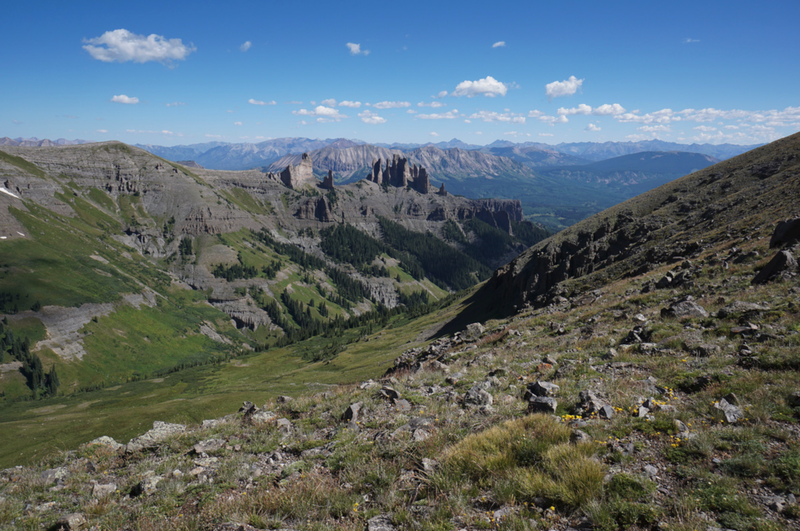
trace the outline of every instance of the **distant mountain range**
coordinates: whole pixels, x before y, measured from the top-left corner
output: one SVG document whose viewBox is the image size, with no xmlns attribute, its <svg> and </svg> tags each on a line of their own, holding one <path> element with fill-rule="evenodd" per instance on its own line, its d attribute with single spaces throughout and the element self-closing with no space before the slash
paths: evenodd
<svg viewBox="0 0 800 531">
<path fill-rule="evenodd" d="M 36 147 L 46 147 L 64 145 L 72 145 L 92 143 L 92 141 L 78 139 L 74 140 L 69 140 L 61 138 L 53 141 L 46 139 L 39 139 L 35 137 L 29 138 L 24 138 L 20 137 L 13 139 L 8 137 L 0 138 L 0 145 L 9 146 Z"/>
</svg>

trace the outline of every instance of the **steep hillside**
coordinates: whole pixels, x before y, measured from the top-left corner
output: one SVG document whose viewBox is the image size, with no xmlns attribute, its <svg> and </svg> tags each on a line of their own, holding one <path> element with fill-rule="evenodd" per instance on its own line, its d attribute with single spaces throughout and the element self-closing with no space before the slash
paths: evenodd
<svg viewBox="0 0 800 531">
<path fill-rule="evenodd" d="M 643 273 L 662 264 L 696 257 L 718 241 L 752 237 L 760 231 L 762 237 L 778 222 L 795 213 L 797 199 L 800 195 L 800 135 L 796 134 L 684 177 L 604 211 L 536 245 L 499 270 L 481 291 L 482 300 L 507 308 L 543 304 L 558 295 L 591 291 L 592 287 L 614 280 Z"/>
<path fill-rule="evenodd" d="M 215 363 L 239 354 L 378 322 L 439 300 L 489 277 L 492 270 L 548 234 L 522 219 L 521 203 L 509 200 L 474 200 L 367 182 L 332 188 L 315 179 L 309 162 L 276 176 L 255 171 L 230 172 L 187 168 L 126 145 L 111 143 L 36 148 L 9 146 L 0 151 L 0 313 L 8 325 L 7 359 L 1 359 L 0 393 L 5 401 L 81 392 L 192 365 Z"/>
</svg>

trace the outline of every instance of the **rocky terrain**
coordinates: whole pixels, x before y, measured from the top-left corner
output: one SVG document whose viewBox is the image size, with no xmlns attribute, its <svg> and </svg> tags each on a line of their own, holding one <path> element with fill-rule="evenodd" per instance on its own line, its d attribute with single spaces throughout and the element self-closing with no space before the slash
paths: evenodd
<svg viewBox="0 0 800 531">
<path fill-rule="evenodd" d="M 800 344 L 799 226 L 795 203 L 800 194 L 800 133 L 678 180 L 585 221 L 532 247 L 501 270 L 471 297 L 405 325 L 414 340 L 396 346 L 396 361 L 371 378 L 319 391 L 244 403 L 238 412 L 190 425 L 159 422 L 124 445 L 104 436 L 53 456 L 36 466 L 17 466 L 0 472 L 0 524 L 7 528 L 226 529 L 675 529 L 796 530 L 800 489 L 798 348 Z M 384 329 L 367 338 L 374 341 L 391 332 Z"/>
</svg>

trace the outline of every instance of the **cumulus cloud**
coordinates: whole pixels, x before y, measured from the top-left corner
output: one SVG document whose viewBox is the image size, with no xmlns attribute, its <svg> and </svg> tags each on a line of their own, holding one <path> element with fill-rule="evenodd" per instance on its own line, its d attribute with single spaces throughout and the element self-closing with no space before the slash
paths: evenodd
<svg viewBox="0 0 800 531">
<path fill-rule="evenodd" d="M 457 85 L 455 90 L 450 95 L 459 97 L 462 96 L 472 97 L 482 95 L 489 97 L 494 97 L 498 95 L 505 96 L 509 86 L 497 80 L 490 76 L 474 81 L 465 80 Z"/>
<path fill-rule="evenodd" d="M 552 137 L 555 135 L 552 133 L 538 133 L 538 136 L 543 137 Z"/>
<path fill-rule="evenodd" d="M 98 133 L 104 134 L 108 133 L 108 130 L 103 129 L 99 129 L 95 131 Z"/>
<path fill-rule="evenodd" d="M 577 107 L 568 109 L 563 107 L 558 109 L 557 112 L 558 115 L 577 115 L 575 114 L 586 115 L 591 114 L 592 110 L 591 106 L 585 104 L 581 104 Z"/>
<path fill-rule="evenodd" d="M 311 110 L 303 109 L 291 112 L 296 115 L 317 117 L 317 122 L 324 123 L 338 121 L 348 117 L 342 114 L 337 110 L 333 108 L 320 105 Z"/>
<path fill-rule="evenodd" d="M 361 102 L 357 101 L 348 101 L 346 100 L 339 103 L 340 108 L 341 107 L 358 108 L 363 104 Z"/>
<path fill-rule="evenodd" d="M 445 119 L 454 119 L 459 117 L 457 108 L 452 110 L 445 113 L 421 114 L 417 115 L 417 118 L 428 120 Z"/>
<path fill-rule="evenodd" d="M 247 101 L 247 103 L 254 105 L 262 106 L 269 105 L 276 105 L 276 101 L 273 100 L 268 102 L 267 101 L 257 100 L 252 98 Z"/>
<path fill-rule="evenodd" d="M 637 128 L 638 131 L 647 132 L 671 132 L 672 130 L 670 125 L 651 125 L 641 126 Z"/>
<path fill-rule="evenodd" d="M 480 111 L 469 116 L 470 119 L 479 119 L 485 122 L 501 122 L 523 124 L 526 122 L 526 118 L 522 115 L 509 112 L 499 113 L 492 111 Z"/>
<path fill-rule="evenodd" d="M 578 79 L 574 76 L 570 76 L 570 78 L 566 80 L 553 82 L 546 85 L 546 96 L 551 100 L 557 97 L 570 96 L 576 93 L 581 87 L 584 79 Z"/>
<path fill-rule="evenodd" d="M 585 131 L 594 132 L 601 131 L 600 127 L 593 123 L 590 123 L 586 126 Z"/>
<path fill-rule="evenodd" d="M 617 103 L 612 104 L 604 104 L 600 106 L 593 109 L 592 114 L 597 115 L 616 115 L 621 114 L 626 112 L 626 109 Z"/>
<path fill-rule="evenodd" d="M 411 103 L 406 101 L 384 101 L 377 103 L 371 105 L 371 106 L 378 109 L 401 108 L 406 108 L 411 106 Z"/>
<path fill-rule="evenodd" d="M 233 125 L 240 126 L 242 125 L 242 122 L 240 121 L 238 121 L 233 123 L 235 124 Z"/>
<path fill-rule="evenodd" d="M 545 114 L 544 112 L 537 110 L 531 110 L 530 112 L 529 110 L 528 117 L 531 118 L 537 118 Z"/>
<path fill-rule="evenodd" d="M 717 127 L 703 126 L 695 126 L 697 127 L 693 127 L 693 129 L 698 131 L 705 132 L 712 132 L 717 131 Z"/>
<path fill-rule="evenodd" d="M 164 104 L 168 107 L 182 106 L 187 105 L 183 102 L 174 102 L 170 103 Z"/>
<path fill-rule="evenodd" d="M 438 108 L 448 105 L 446 104 L 438 101 L 434 101 L 434 102 L 427 103 L 423 102 L 420 102 L 416 105 L 419 107 L 425 107 Z"/>
<path fill-rule="evenodd" d="M 249 41 L 244 42 L 239 48 L 241 52 L 245 52 L 249 50 L 252 46 L 252 45 L 251 41 L 247 40 Z"/>
<path fill-rule="evenodd" d="M 440 136 L 439 135 L 438 133 L 434 132 L 430 132 L 430 135 L 436 137 Z"/>
<path fill-rule="evenodd" d="M 348 42 L 346 45 L 349 50 L 351 55 L 369 55 L 370 51 L 368 50 L 361 50 L 361 44 Z"/>
<path fill-rule="evenodd" d="M 326 99 L 321 102 L 321 104 L 330 107 L 334 107 L 337 105 L 337 101 L 335 99 L 331 98 L 330 99 Z"/>
<path fill-rule="evenodd" d="M 380 116 L 376 113 L 374 113 L 368 110 L 366 110 L 358 114 L 359 119 L 360 118 L 362 122 L 369 124 L 379 124 L 386 123 L 386 119 Z"/>
<path fill-rule="evenodd" d="M 417 114 L 418 111 L 417 111 L 413 109 L 409 109 L 405 112 L 408 114 Z"/>
<path fill-rule="evenodd" d="M 664 124 L 682 120 L 682 116 L 672 110 L 667 108 L 652 113 L 648 113 L 641 115 L 636 111 L 621 114 L 614 116 L 618 121 L 624 123 L 642 123 L 646 124 L 655 123 L 664 123 Z"/>
<path fill-rule="evenodd" d="M 124 28 L 105 32 L 102 36 L 84 40 L 85 45 L 83 47 L 93 58 L 105 62 L 123 62 L 132 61 L 138 63 L 154 61 L 169 65 L 173 60 L 183 60 L 196 49 L 193 45 L 184 45 L 180 39 L 167 39 L 162 36 L 154 34 L 147 36 L 134 34 Z"/>
<path fill-rule="evenodd" d="M 553 116 L 542 115 L 537 117 L 539 120 L 552 126 L 557 123 L 568 123 L 568 119 L 565 115 Z"/>
<path fill-rule="evenodd" d="M 447 96 L 448 94 L 448 92 L 443 90 L 444 91 L 440 91 L 436 96 L 432 96 L 432 98 L 443 98 Z"/>
<path fill-rule="evenodd" d="M 138 97 L 129 97 L 126 95 L 123 94 L 119 95 L 115 95 L 111 98 L 111 102 L 126 104 L 138 104 L 139 102 Z"/>
<path fill-rule="evenodd" d="M 499 42 L 495 42 L 492 46 L 492 48 L 505 47 L 506 45 L 505 41 L 497 41 Z"/>
</svg>

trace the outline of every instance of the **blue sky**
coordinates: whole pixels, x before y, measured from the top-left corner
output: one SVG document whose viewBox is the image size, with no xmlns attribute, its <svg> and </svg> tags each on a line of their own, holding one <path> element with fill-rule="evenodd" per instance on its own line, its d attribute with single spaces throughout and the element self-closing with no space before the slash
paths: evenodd
<svg viewBox="0 0 800 531">
<path fill-rule="evenodd" d="M 717 2 L 503 2 L 488 2 L 168 2 L 15 2 L 3 8 L 1 31 L 0 136 L 104 140 L 171 145 L 212 141 L 255 142 L 278 137 L 349 138 L 375 142 L 435 142 L 455 138 L 484 145 L 499 140 L 548 142 L 617 141 L 657 138 L 670 141 L 750 144 L 765 142 L 800 131 L 800 2 L 792 0 L 761 3 L 733 1 Z"/>
</svg>

